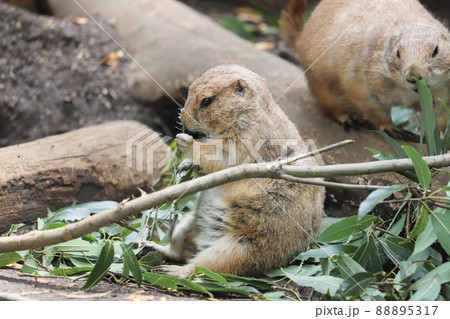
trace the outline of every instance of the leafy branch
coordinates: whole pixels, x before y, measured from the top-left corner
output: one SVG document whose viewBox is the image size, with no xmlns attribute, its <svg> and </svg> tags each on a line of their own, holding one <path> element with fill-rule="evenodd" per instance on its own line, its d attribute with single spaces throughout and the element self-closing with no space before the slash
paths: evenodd
<svg viewBox="0 0 450 319">
<path fill-rule="evenodd" d="M 102 227 L 122 220 L 146 210 L 187 195 L 193 194 L 206 189 L 242 179 L 255 178 L 289 179 L 293 181 L 309 183 L 315 182 L 306 178 L 311 178 L 373 174 L 384 172 L 408 171 L 415 168 L 411 159 L 400 159 L 395 160 L 365 163 L 316 166 L 300 166 L 284 165 L 280 166 L 264 164 L 244 164 L 207 175 L 148 194 L 130 201 L 124 201 L 116 207 L 103 211 L 79 221 L 60 228 L 41 231 L 33 231 L 23 235 L 0 238 L 0 253 L 29 249 L 33 249 L 66 241 L 84 236 Z M 428 166 L 438 168 L 450 165 L 450 154 L 426 157 L 424 161 Z"/>
</svg>

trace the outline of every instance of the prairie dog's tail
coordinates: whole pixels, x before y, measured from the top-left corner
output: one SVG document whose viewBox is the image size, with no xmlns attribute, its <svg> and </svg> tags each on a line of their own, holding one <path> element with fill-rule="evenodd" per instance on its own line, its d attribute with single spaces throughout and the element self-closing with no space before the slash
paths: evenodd
<svg viewBox="0 0 450 319">
<path fill-rule="evenodd" d="M 280 24 L 281 32 L 282 36 L 285 41 L 291 48 L 295 48 L 295 41 L 301 31 L 302 31 L 304 23 L 304 18 L 306 10 L 306 0 L 291 0 L 286 9 L 282 11 L 282 15 Z"/>
</svg>

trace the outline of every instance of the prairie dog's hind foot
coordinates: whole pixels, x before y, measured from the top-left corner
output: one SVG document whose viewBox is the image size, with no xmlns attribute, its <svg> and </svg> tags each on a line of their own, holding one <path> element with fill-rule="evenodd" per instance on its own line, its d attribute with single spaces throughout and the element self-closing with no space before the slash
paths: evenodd
<svg viewBox="0 0 450 319">
<path fill-rule="evenodd" d="M 401 129 L 401 128 L 394 127 L 389 129 L 384 129 L 385 132 L 390 136 L 396 139 L 400 139 L 406 141 L 414 142 L 419 143 L 420 141 L 420 137 L 419 135 L 412 132 Z"/>
<path fill-rule="evenodd" d="M 195 266 L 192 264 L 187 264 L 183 266 L 173 265 L 162 265 L 153 267 L 152 270 L 158 273 L 160 273 L 173 276 L 180 278 L 187 278 L 191 276 L 195 271 Z"/>
<path fill-rule="evenodd" d="M 151 241 L 146 241 L 142 243 L 145 247 L 149 248 L 154 251 L 157 251 L 161 253 L 164 259 L 170 259 L 176 261 L 180 261 L 184 260 L 184 256 L 181 252 L 174 249 L 173 249 L 172 245 L 168 244 L 169 245 L 161 245 Z"/>
</svg>

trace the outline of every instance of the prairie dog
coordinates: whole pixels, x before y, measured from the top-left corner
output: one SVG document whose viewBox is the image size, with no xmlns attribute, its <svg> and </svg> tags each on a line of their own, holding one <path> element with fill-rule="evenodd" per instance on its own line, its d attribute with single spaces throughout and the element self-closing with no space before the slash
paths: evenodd
<svg viewBox="0 0 450 319">
<path fill-rule="evenodd" d="M 388 130 L 394 129 L 390 117 L 391 106 L 417 107 L 419 102 L 414 76 L 428 84 L 434 98 L 449 101 L 450 97 L 450 35 L 448 30 L 439 22 L 416 0 L 322 0 L 315 9 L 304 27 L 303 22 L 306 6 L 306 0 L 292 0 L 282 15 L 282 32 L 286 41 L 296 52 L 300 62 L 305 70 L 311 92 L 315 95 L 322 106 L 341 123 L 366 123 L 376 128 Z M 440 121 L 441 130 L 445 124 L 445 116 Z"/>
<path fill-rule="evenodd" d="M 298 184 L 286 180 L 264 179 L 248 179 L 230 183 L 201 192 L 198 197 L 195 210 L 184 216 L 174 229 L 170 244 L 165 246 L 150 242 L 146 245 L 161 252 L 165 258 L 187 262 L 184 266 L 162 265 L 160 271 L 180 277 L 187 277 L 193 273 L 196 266 L 206 267 L 215 272 L 242 275 L 256 275 L 288 264 L 296 255 L 305 250 L 317 234 L 321 223 L 324 198 L 324 187 Z M 181 132 L 176 138 L 178 148 L 205 173 L 211 173 L 237 164 L 261 161 L 273 161 L 280 158 L 306 152 L 307 148 L 294 125 L 276 104 L 262 77 L 243 67 L 236 65 L 220 65 L 209 70 L 191 84 L 187 99 L 180 117 L 186 128 L 191 132 L 203 132 L 208 138 L 195 140 L 189 135 Z M 305 165 L 316 165 L 315 158 L 307 158 L 300 162 Z M 195 155 L 196 149 L 201 152 L 196 164 Z"/>
</svg>

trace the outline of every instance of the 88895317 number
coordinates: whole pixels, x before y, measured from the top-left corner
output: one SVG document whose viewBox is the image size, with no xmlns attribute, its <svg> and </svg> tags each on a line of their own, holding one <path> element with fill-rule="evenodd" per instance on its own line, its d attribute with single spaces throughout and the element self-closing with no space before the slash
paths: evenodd
<svg viewBox="0 0 450 319">
<path fill-rule="evenodd" d="M 412 305 L 410 306 L 376 306 L 376 315 L 383 315 L 388 316 L 386 315 L 401 316 L 432 316 L 436 315 L 439 306 L 426 306 Z"/>
</svg>

